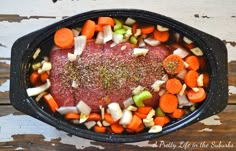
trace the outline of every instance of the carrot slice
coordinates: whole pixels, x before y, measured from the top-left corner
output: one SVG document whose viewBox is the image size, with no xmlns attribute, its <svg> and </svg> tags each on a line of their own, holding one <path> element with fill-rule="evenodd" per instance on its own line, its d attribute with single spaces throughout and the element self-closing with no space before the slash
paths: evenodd
<svg viewBox="0 0 236 151">
<path fill-rule="evenodd" d="M 61 48 L 71 48 L 74 44 L 74 36 L 72 30 L 67 28 L 62 28 L 58 30 L 57 30 L 54 36 L 54 39 L 55 45 Z"/>
<path fill-rule="evenodd" d="M 39 84 L 40 82 L 41 84 L 40 78 L 40 74 L 36 71 L 34 71 L 30 76 L 30 83 L 35 86 Z"/>
<path fill-rule="evenodd" d="M 138 26 L 137 22 L 136 24 L 135 22 L 132 26 L 132 33 L 135 34 Z"/>
<path fill-rule="evenodd" d="M 170 113 L 175 112 L 173 111 L 177 109 L 178 101 L 176 96 L 172 94 L 165 94 L 161 96 L 160 99 L 159 105 L 162 111 L 168 113 Z"/>
<path fill-rule="evenodd" d="M 200 67 L 198 67 L 202 70 L 205 70 L 206 68 L 206 60 L 202 57 L 198 57 L 198 59 Z"/>
<path fill-rule="evenodd" d="M 143 114 L 139 112 L 134 112 L 135 115 L 142 119 L 145 119 L 147 115 L 148 114 Z"/>
<path fill-rule="evenodd" d="M 136 130 L 140 125 L 141 123 L 142 125 L 142 121 L 141 118 L 137 117 L 139 116 L 133 115 L 131 122 L 127 125 L 128 130 L 129 129 Z"/>
<path fill-rule="evenodd" d="M 104 116 L 105 121 L 111 124 L 113 124 L 117 121 L 114 121 L 111 115 L 112 114 L 105 113 Z"/>
<path fill-rule="evenodd" d="M 123 126 L 119 125 L 121 124 L 116 123 L 114 124 L 112 124 L 111 127 L 112 132 L 113 132 L 117 134 L 121 134 L 124 130 Z"/>
<path fill-rule="evenodd" d="M 163 66 L 167 73 L 172 74 L 176 74 L 180 72 L 184 69 L 184 62 L 180 56 L 173 54 L 170 55 L 163 60 Z"/>
<path fill-rule="evenodd" d="M 43 72 L 42 74 L 41 72 L 40 78 L 42 82 L 46 82 L 46 81 L 49 77 L 48 73 L 47 72 Z"/>
<path fill-rule="evenodd" d="M 114 26 L 115 22 L 114 22 L 113 18 L 109 17 L 99 17 L 98 20 L 98 24 L 101 25 L 109 25 Z"/>
<path fill-rule="evenodd" d="M 126 131 L 129 133 L 135 133 L 136 131 L 135 130 L 126 128 Z"/>
<path fill-rule="evenodd" d="M 101 127 L 97 125 L 95 126 L 94 127 L 94 131 L 100 133 L 105 133 L 106 131 L 106 127 L 102 126 Z"/>
<path fill-rule="evenodd" d="M 151 111 L 152 107 L 146 106 L 142 107 L 139 107 L 138 110 L 139 113 L 147 115 L 150 111 Z"/>
<path fill-rule="evenodd" d="M 209 74 L 207 73 L 203 73 L 203 83 L 204 87 L 208 87 L 209 83 Z"/>
<path fill-rule="evenodd" d="M 142 131 L 145 127 L 143 123 L 141 123 L 137 129 L 134 131 L 137 133 Z"/>
<path fill-rule="evenodd" d="M 95 24 L 95 31 L 98 32 L 102 32 L 103 30 L 103 25 L 101 25 L 97 24 L 96 26 Z"/>
<path fill-rule="evenodd" d="M 45 101 L 46 101 L 50 108 L 52 112 L 56 112 L 57 108 L 58 110 L 58 105 L 50 93 L 45 95 L 43 96 L 45 97 L 43 97 Z"/>
<path fill-rule="evenodd" d="M 176 94 L 181 91 L 182 87 L 182 85 L 180 81 L 181 80 L 175 79 L 177 78 L 174 78 L 167 80 L 166 85 L 166 89 L 169 93 L 174 94 Z"/>
<path fill-rule="evenodd" d="M 141 27 L 141 33 L 145 35 L 149 34 L 153 32 L 155 28 L 154 26 L 144 26 L 146 27 Z"/>
<path fill-rule="evenodd" d="M 154 121 L 155 125 L 159 125 L 163 127 L 165 125 L 170 122 L 170 119 L 166 116 L 162 116 L 158 117 L 155 117 Z"/>
<path fill-rule="evenodd" d="M 198 57 L 191 55 L 193 56 L 188 56 L 185 60 L 185 62 L 189 65 L 188 68 L 190 70 L 198 71 L 197 70 L 199 69 L 200 65 L 198 58 Z"/>
<path fill-rule="evenodd" d="M 198 92 L 194 92 L 191 88 L 187 93 L 187 96 L 190 102 L 196 103 L 201 102 L 206 98 L 206 93 L 204 89 L 203 88 L 199 88 L 199 91 Z"/>
<path fill-rule="evenodd" d="M 95 26 L 96 26 L 95 22 L 91 20 L 87 20 L 84 24 L 82 28 L 81 34 L 87 37 L 87 39 L 91 39 L 94 35 L 95 31 Z"/>
<path fill-rule="evenodd" d="M 198 72 L 194 71 L 195 70 L 192 70 L 188 71 L 184 77 L 184 81 L 188 87 L 189 86 L 191 88 L 197 87 L 197 84 Z"/>
<path fill-rule="evenodd" d="M 153 38 L 161 42 L 165 42 L 168 41 L 169 37 L 169 35 L 170 35 L 168 31 L 163 31 L 163 32 L 156 30 L 155 29 L 153 36 L 155 37 Z"/>
<path fill-rule="evenodd" d="M 77 113 L 67 113 L 66 115 L 65 113 L 65 117 L 64 115 L 65 119 L 71 120 L 75 120 L 80 118 L 80 115 Z"/>
<path fill-rule="evenodd" d="M 182 117 L 185 113 L 186 112 L 182 109 L 176 109 L 171 115 L 172 118 L 177 118 L 177 119 Z"/>
<path fill-rule="evenodd" d="M 96 113 L 90 113 L 87 120 L 90 121 L 100 121 L 102 119 L 100 114 Z"/>
</svg>

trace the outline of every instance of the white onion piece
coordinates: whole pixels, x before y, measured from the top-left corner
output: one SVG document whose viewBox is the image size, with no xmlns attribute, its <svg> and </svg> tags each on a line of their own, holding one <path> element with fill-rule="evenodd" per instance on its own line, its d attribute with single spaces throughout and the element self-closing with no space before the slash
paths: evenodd
<svg viewBox="0 0 236 151">
<path fill-rule="evenodd" d="M 50 81 L 51 80 L 47 79 L 45 84 L 42 85 L 37 87 L 31 88 L 26 89 L 28 96 L 35 96 L 47 90 L 51 85 Z"/>
<path fill-rule="evenodd" d="M 43 96 L 47 94 L 47 92 L 43 91 L 45 92 L 40 93 L 35 99 L 35 101 L 37 101 L 38 102 Z"/>
<path fill-rule="evenodd" d="M 132 112 L 126 109 L 123 111 L 123 116 L 121 118 L 119 122 L 119 124 L 124 125 L 128 125 L 132 119 Z"/>
<path fill-rule="evenodd" d="M 134 34 L 135 37 L 137 37 L 141 35 L 141 29 L 136 29 L 136 32 Z"/>
<path fill-rule="evenodd" d="M 42 71 L 45 72 L 43 71 L 47 71 L 51 70 L 52 66 L 53 65 L 49 62 L 44 62 L 42 65 Z"/>
<path fill-rule="evenodd" d="M 84 123 L 88 130 L 89 129 L 90 129 L 96 125 L 96 122 L 94 121 L 89 121 Z"/>
<path fill-rule="evenodd" d="M 145 48 L 134 48 L 133 50 L 133 54 L 135 57 L 140 56 L 145 56 L 147 54 L 149 50 Z"/>
<path fill-rule="evenodd" d="M 129 98 L 124 101 L 123 102 L 125 108 L 127 108 L 129 106 L 134 104 L 134 102 L 131 96 L 130 98 Z"/>
<path fill-rule="evenodd" d="M 199 90 L 199 88 L 195 87 L 191 89 L 195 92 L 198 92 Z"/>
<path fill-rule="evenodd" d="M 84 123 L 88 118 L 88 115 L 84 114 L 85 113 L 80 113 L 80 117 L 79 121 L 80 123 Z"/>
<path fill-rule="evenodd" d="M 159 25 L 157 25 L 157 30 L 162 32 L 170 30 L 169 29 L 169 28 Z"/>
<path fill-rule="evenodd" d="M 180 96 L 184 95 L 185 89 L 186 91 L 187 85 L 185 84 L 183 84 L 181 91 L 180 90 L 179 95 L 182 95 Z"/>
<path fill-rule="evenodd" d="M 188 63 L 184 61 L 184 67 L 187 68 L 189 67 L 189 64 Z"/>
<path fill-rule="evenodd" d="M 167 92 L 165 91 L 167 90 L 163 89 L 159 91 L 158 95 L 161 96 L 165 94 Z"/>
<path fill-rule="evenodd" d="M 144 87 L 139 85 L 138 87 L 137 85 L 137 87 L 133 89 L 132 93 L 133 95 L 137 95 L 141 93 L 145 88 Z"/>
<path fill-rule="evenodd" d="M 133 25 L 135 22 L 136 24 L 136 20 L 132 18 L 128 17 L 125 21 L 125 24 L 128 25 Z"/>
<path fill-rule="evenodd" d="M 184 36 L 183 39 L 183 40 L 185 43 L 189 44 L 193 43 L 191 42 L 193 41 Z"/>
<path fill-rule="evenodd" d="M 109 124 L 111 123 L 106 122 L 108 121 L 103 120 L 102 123 L 102 125 L 106 127 L 111 125 Z"/>
<path fill-rule="evenodd" d="M 137 111 L 139 109 L 136 107 L 131 105 L 127 107 L 127 110 L 132 111 Z"/>
<path fill-rule="evenodd" d="M 160 86 L 166 82 L 161 80 L 156 80 L 151 86 L 154 91 L 155 92 L 156 92 L 160 91 Z"/>
<path fill-rule="evenodd" d="M 91 109 L 84 101 L 80 100 L 78 104 L 76 106 L 77 109 L 82 113 L 86 115 L 89 115 L 91 111 Z"/>
<path fill-rule="evenodd" d="M 124 35 L 120 34 L 113 33 L 112 39 L 114 43 L 118 44 L 122 42 L 123 40 L 123 36 Z"/>
<path fill-rule="evenodd" d="M 154 109 L 150 109 L 152 110 L 147 114 L 146 119 L 151 119 L 155 114 L 155 110 Z"/>
<path fill-rule="evenodd" d="M 76 29 L 72 29 L 72 30 L 74 37 L 75 37 L 79 36 L 80 32 L 80 31 Z"/>
<path fill-rule="evenodd" d="M 143 39 L 140 39 L 138 45 L 139 43 L 139 47 L 145 47 L 146 45 Z"/>
<path fill-rule="evenodd" d="M 122 117 L 123 113 L 118 103 L 114 102 L 113 102 L 109 104 L 108 103 L 108 107 L 110 111 L 110 113 L 114 121 L 116 121 L 120 119 Z"/>
<path fill-rule="evenodd" d="M 187 71 L 188 70 L 184 69 L 176 75 L 177 77 L 183 80 L 184 80 L 185 74 L 186 76 Z"/>
<path fill-rule="evenodd" d="M 177 49 L 173 51 L 173 54 L 179 55 L 181 58 L 185 58 L 189 53 L 189 52 L 181 48 L 177 48 Z"/>
<path fill-rule="evenodd" d="M 144 118 L 146 119 L 143 119 L 143 124 L 144 122 L 145 127 L 150 127 L 154 126 L 155 123 L 154 122 L 153 118 L 148 119 Z"/>
<path fill-rule="evenodd" d="M 85 48 L 86 46 L 86 36 L 81 35 L 81 36 L 74 37 L 74 54 L 80 56 Z"/>
<path fill-rule="evenodd" d="M 67 56 L 69 61 L 73 62 L 73 61 L 77 60 L 78 56 L 76 54 L 68 53 Z"/>
<path fill-rule="evenodd" d="M 153 38 L 149 37 L 149 38 L 144 39 L 144 42 L 152 46 L 156 46 L 160 44 L 160 41 L 157 40 Z"/>
<path fill-rule="evenodd" d="M 103 28 L 104 39 L 103 43 L 109 42 L 108 41 L 112 40 L 112 35 L 113 35 L 111 26 L 110 25 L 107 25 L 103 26 Z"/>
<path fill-rule="evenodd" d="M 62 115 L 69 113 L 78 113 L 78 111 L 76 107 L 74 106 L 63 106 L 59 108 L 58 107 L 57 112 L 58 112 Z"/>
<path fill-rule="evenodd" d="M 33 59 L 36 59 L 41 51 L 40 47 L 39 49 L 38 47 L 33 55 Z"/>
<path fill-rule="evenodd" d="M 203 56 L 203 52 L 199 47 L 195 47 L 195 48 L 189 50 L 195 55 L 198 56 Z"/>
<path fill-rule="evenodd" d="M 97 44 L 103 44 L 104 40 L 104 36 L 103 32 L 98 32 L 95 42 Z"/>
<path fill-rule="evenodd" d="M 204 85 L 203 78 L 204 80 L 204 75 L 202 74 L 200 74 L 197 79 L 197 84 L 200 88 L 201 87 Z"/>
<path fill-rule="evenodd" d="M 152 126 L 149 130 L 148 133 L 157 133 L 162 131 L 162 126 L 158 125 L 156 125 Z"/>
<path fill-rule="evenodd" d="M 180 109 L 181 108 L 184 106 L 190 106 L 194 104 L 190 102 L 189 101 L 186 96 L 187 95 L 181 95 L 177 94 L 178 101 L 179 105 L 178 103 Z"/>
</svg>

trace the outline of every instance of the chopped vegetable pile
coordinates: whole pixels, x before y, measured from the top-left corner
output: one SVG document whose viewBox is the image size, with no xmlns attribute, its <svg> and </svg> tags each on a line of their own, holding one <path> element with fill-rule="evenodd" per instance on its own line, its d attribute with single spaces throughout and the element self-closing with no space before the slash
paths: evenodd
<svg viewBox="0 0 236 151">
<path fill-rule="evenodd" d="M 148 25 L 140 23 L 134 19 L 129 17 L 125 20 L 105 16 L 100 17 L 96 20 L 86 20 L 82 27 L 72 28 L 65 27 L 57 30 L 54 35 L 54 45 L 62 50 L 65 49 L 73 48 L 75 52 L 67 54 L 69 62 L 78 61 L 86 46 L 87 39 L 95 39 L 95 44 L 104 44 L 111 41 L 113 46 L 123 42 L 130 42 L 133 49 L 133 57 L 144 57 L 149 53 L 149 49 L 143 46 L 156 46 L 162 44 L 168 46 L 172 53 L 161 62 L 165 72 L 164 76 L 160 79 L 154 80 L 151 88 L 147 88 L 140 85 L 132 90 L 133 95 L 123 101 L 123 106 L 120 106 L 117 102 L 113 102 L 109 96 L 103 98 L 107 105 L 105 106 L 99 106 L 101 112 L 92 112 L 91 108 L 82 100 L 75 106 L 59 106 L 51 94 L 49 90 L 51 83 L 49 79 L 52 66 L 50 62 L 50 58 L 45 57 L 39 61 L 38 57 L 42 51 L 39 47 L 35 52 L 32 58 L 36 61 L 32 64 L 32 71 L 29 78 L 31 87 L 27 89 L 27 95 L 35 97 L 36 102 L 45 102 L 53 114 L 58 114 L 66 120 L 76 125 L 84 124 L 87 128 L 99 133 L 113 133 L 117 134 L 128 133 L 138 133 L 144 131 L 151 133 L 157 133 L 162 131 L 162 128 L 173 120 L 179 119 L 194 111 L 199 106 L 199 102 L 205 101 L 207 95 L 206 91 L 209 81 L 209 76 L 207 69 L 206 61 L 203 56 L 203 51 L 197 46 L 195 42 L 184 36 L 162 25 Z M 154 98 L 155 103 L 147 105 L 143 102 Z M 72 87 L 78 87 L 77 83 L 73 80 Z"/>
</svg>

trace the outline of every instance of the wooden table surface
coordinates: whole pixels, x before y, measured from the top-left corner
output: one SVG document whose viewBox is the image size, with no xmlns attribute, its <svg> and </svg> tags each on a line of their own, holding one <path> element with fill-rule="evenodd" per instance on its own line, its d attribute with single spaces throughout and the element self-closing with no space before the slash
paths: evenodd
<svg viewBox="0 0 236 151">
<path fill-rule="evenodd" d="M 67 151 L 74 150 L 95 150 L 99 149 L 110 150 L 208 150 L 236 150 L 236 27 L 236 2 L 233 0 L 200 0 L 196 1 L 180 0 L 167 1 L 165 0 L 105 0 L 59 0 L 55 2 L 48 0 L 39 0 L 35 1 L 27 0 L 1 0 L 0 5 L 0 150 L 6 151 L 11 150 L 63 150 Z M 122 144 L 116 144 L 104 143 L 88 140 L 78 137 L 69 135 L 66 133 L 28 116 L 14 109 L 11 104 L 9 98 L 10 58 L 11 46 L 16 39 L 24 35 L 67 17 L 83 12 L 95 9 L 107 9 L 109 8 L 134 8 L 147 10 L 159 13 L 170 17 L 213 35 L 221 39 L 225 44 L 228 50 L 228 74 L 229 94 L 228 105 L 223 112 L 204 120 L 170 134 L 153 140 L 134 143 Z"/>
</svg>

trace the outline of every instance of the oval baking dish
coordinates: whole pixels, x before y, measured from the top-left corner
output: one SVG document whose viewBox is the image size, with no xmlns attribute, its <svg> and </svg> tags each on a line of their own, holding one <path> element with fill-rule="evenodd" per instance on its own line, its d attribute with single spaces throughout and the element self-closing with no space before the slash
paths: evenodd
<svg viewBox="0 0 236 151">
<path fill-rule="evenodd" d="M 111 10 L 97 10 L 84 13 L 73 16 L 26 35 L 18 39 L 14 44 L 12 48 L 11 57 L 10 89 L 10 99 L 13 106 L 17 109 L 27 114 L 66 132 L 81 137 L 98 141 L 109 142 L 122 143 L 142 141 L 159 137 L 189 125 L 212 115 L 219 113 L 226 107 L 228 95 L 227 74 L 227 51 L 222 41 L 212 36 L 172 19 L 155 13 L 142 10 L 130 9 L 115 9 Z M 29 80 L 30 69 L 33 60 L 32 57 L 36 49 L 39 47 L 44 50 L 40 55 L 41 57 L 49 55 L 52 45 L 55 31 L 63 27 L 73 27 L 76 25 L 82 25 L 86 20 L 98 18 L 100 16 L 108 16 L 122 18 L 130 17 L 146 23 L 155 25 L 160 24 L 193 40 L 204 53 L 204 58 L 206 58 L 208 62 L 210 79 L 209 87 L 207 89 L 207 99 L 193 112 L 181 119 L 173 121 L 163 128 L 162 132 L 158 133 L 149 133 L 146 131 L 135 134 L 101 134 L 88 130 L 83 126 L 75 126 L 64 120 L 55 116 L 53 116 L 48 112 L 40 107 L 36 101 L 31 97 L 28 96 L 26 90 L 29 86 Z"/>
</svg>

